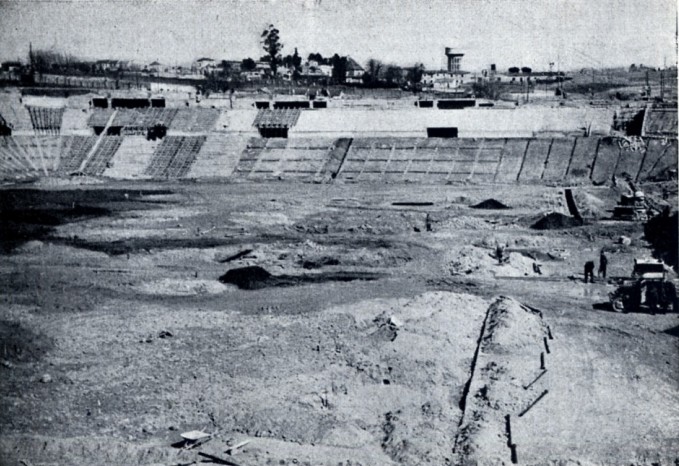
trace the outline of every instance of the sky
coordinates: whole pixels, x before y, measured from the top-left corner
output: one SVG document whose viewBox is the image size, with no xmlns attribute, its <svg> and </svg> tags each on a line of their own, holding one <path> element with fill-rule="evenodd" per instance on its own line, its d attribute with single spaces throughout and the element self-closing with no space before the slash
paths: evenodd
<svg viewBox="0 0 679 466">
<path fill-rule="evenodd" d="M 371 56 L 384 62 L 405 66 L 422 63 L 430 70 L 445 67 L 444 47 L 451 47 L 465 54 L 462 68 L 475 72 L 495 62 L 500 70 L 513 66 L 529 66 L 536 70 L 546 70 L 552 61 L 563 71 L 586 67 L 627 66 L 633 63 L 657 67 L 676 64 L 677 0 L 85 0 L 0 0 L 0 61 L 27 57 L 30 42 L 37 49 L 50 49 L 90 59 L 124 59 L 147 63 L 154 60 L 167 64 L 184 64 L 201 57 L 228 59 L 257 58 L 264 54 L 259 43 L 261 32 L 271 23 L 280 30 L 284 54 L 293 53 L 295 46 L 304 58 L 310 53 L 349 55 L 363 65 Z"/>
</svg>

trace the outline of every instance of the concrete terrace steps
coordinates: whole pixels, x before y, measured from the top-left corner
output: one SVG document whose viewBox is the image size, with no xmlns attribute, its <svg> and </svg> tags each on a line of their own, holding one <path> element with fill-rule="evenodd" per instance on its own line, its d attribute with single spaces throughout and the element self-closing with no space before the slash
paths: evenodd
<svg viewBox="0 0 679 466">
<path fill-rule="evenodd" d="M 98 176 L 102 175 L 109 166 L 112 159 L 122 143 L 124 137 L 114 136 L 103 136 L 102 142 L 97 148 L 92 156 L 86 163 L 83 172 L 88 175 Z"/>
<path fill-rule="evenodd" d="M 195 161 L 186 175 L 186 177 L 195 179 L 204 178 L 226 178 L 231 176 L 239 161 L 241 154 L 245 149 L 248 141 L 247 137 L 222 133 L 212 133 L 207 136 Z"/>
<path fill-rule="evenodd" d="M 51 134 L 55 135 L 60 133 L 61 129 L 64 112 L 64 108 L 41 107 L 33 106 L 27 106 L 33 128 L 37 134 Z"/>
<path fill-rule="evenodd" d="M 47 136 L 14 136 L 1 138 L 0 147 L 0 171 L 10 171 L 17 172 L 24 171 L 32 173 L 39 176 L 46 176 L 52 174 L 58 165 L 61 155 L 63 141 L 61 137 Z"/>
<path fill-rule="evenodd" d="M 419 182 L 470 181 L 475 182 L 530 183 L 559 182 L 567 178 L 571 182 L 589 182 L 601 184 L 611 181 L 614 175 L 621 176 L 624 172 L 636 179 L 644 179 L 648 176 L 662 176 L 672 165 L 672 157 L 664 153 L 674 154 L 676 166 L 676 149 L 671 148 L 674 142 L 650 141 L 646 153 L 620 149 L 614 139 L 608 137 L 598 138 L 575 137 L 569 138 L 444 139 L 406 138 L 368 138 L 354 139 L 338 173 L 338 178 L 351 181 L 410 181 Z M 649 161 L 644 164 L 643 159 L 659 161 L 652 169 Z"/>
<path fill-rule="evenodd" d="M 187 174 L 195 160 L 206 138 L 205 136 L 166 136 L 156 150 L 147 168 L 145 169 L 144 174 L 153 178 L 179 178 Z"/>
<path fill-rule="evenodd" d="M 216 109 L 196 108 L 179 108 L 169 127 L 169 132 L 190 133 L 207 133 L 213 130 L 220 115 L 220 111 Z"/>
<path fill-rule="evenodd" d="M 324 172 L 336 143 L 335 139 L 267 139 L 263 147 L 257 138 L 252 138 L 241 157 L 235 171 L 236 177 L 251 179 L 296 179 L 310 181 L 322 180 L 327 177 Z"/>
<path fill-rule="evenodd" d="M 106 136 L 89 161 L 85 159 L 97 140 L 96 136 L 41 136 L 31 135 L 4 137 L 0 143 L 0 173 L 66 174 L 79 170 L 83 163 L 85 173 L 123 179 L 148 178 L 230 178 L 236 180 L 294 179 L 303 182 L 331 182 L 336 178 L 341 181 L 445 183 L 450 182 L 539 184 L 543 183 L 600 184 L 610 183 L 614 177 L 629 176 L 638 181 L 667 177 L 669 170 L 677 170 L 677 140 L 659 138 L 646 140 L 646 149 L 638 151 L 620 148 L 616 139 L 607 137 L 458 139 L 412 138 L 309 138 L 267 139 L 226 132 L 213 132 L 206 136 L 190 133 L 180 136 L 167 135 L 162 141 L 148 141 L 142 136 Z"/>
<path fill-rule="evenodd" d="M 57 168 L 57 172 L 65 174 L 78 171 L 83 162 L 96 143 L 97 138 L 93 136 L 69 136 L 70 142 L 61 154 L 60 162 Z"/>
</svg>

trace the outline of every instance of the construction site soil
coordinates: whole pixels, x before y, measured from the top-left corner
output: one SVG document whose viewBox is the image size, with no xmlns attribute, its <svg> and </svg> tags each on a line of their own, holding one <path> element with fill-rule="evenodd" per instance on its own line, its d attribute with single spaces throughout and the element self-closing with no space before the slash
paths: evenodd
<svg viewBox="0 0 679 466">
<path fill-rule="evenodd" d="M 39 185 L 5 186 L 0 192 L 2 259 L 0 263 L 0 465 L 183 465 L 204 463 L 238 465 L 449 465 L 466 464 L 595 465 L 679 465 L 679 319 L 677 314 L 614 313 L 604 305 L 618 278 L 630 275 L 634 260 L 678 245 L 646 241 L 643 224 L 610 220 L 610 212 L 622 192 L 606 186 L 580 186 L 574 192 L 585 221 L 571 223 L 562 188 L 514 184 L 476 185 L 353 184 L 116 182 L 56 187 L 43 180 Z M 583 283 L 583 263 L 598 260 L 600 250 L 608 251 L 608 278 Z M 183 442 L 180 434 L 195 429 L 212 435 L 200 445 Z M 676 187 L 649 183 L 642 187 L 648 195 L 670 192 L 676 206 Z M 503 247 L 505 261 L 497 261 L 498 244 Z"/>
</svg>

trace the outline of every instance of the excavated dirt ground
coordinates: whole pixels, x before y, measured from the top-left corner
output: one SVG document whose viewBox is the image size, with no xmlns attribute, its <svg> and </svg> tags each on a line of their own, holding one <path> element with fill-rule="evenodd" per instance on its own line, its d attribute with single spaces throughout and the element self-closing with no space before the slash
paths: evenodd
<svg viewBox="0 0 679 466">
<path fill-rule="evenodd" d="M 607 220 L 620 192 L 606 187 L 576 188 L 576 198 L 589 218 L 583 226 L 560 230 L 534 230 L 529 227 L 549 212 L 568 213 L 562 188 L 517 186 L 309 185 L 276 182 L 259 184 L 183 184 L 117 183 L 60 188 L 5 187 L 0 193 L 2 256 L 0 272 L 0 465 L 100 464 L 375 465 L 512 464 L 679 464 L 679 319 L 676 314 L 618 314 L 606 310 L 607 294 L 616 287 L 602 279 L 591 285 L 582 283 L 583 263 L 607 249 L 610 278 L 629 275 L 634 258 L 652 255 L 640 224 Z M 256 266 L 272 274 L 251 290 L 218 280 L 227 272 L 239 278 Z M 180 433 L 196 429 L 216 434 L 212 440 L 191 450 L 176 448 Z M 512 208 L 499 210 L 469 208 L 491 197 Z M 497 243 L 504 245 L 510 262 L 499 265 L 495 257 Z M 246 440 L 250 443 L 228 454 L 227 447 Z M 621 234 L 632 239 L 629 245 L 617 243 Z M 660 193 L 661 186 L 648 186 L 646 193 Z"/>
</svg>

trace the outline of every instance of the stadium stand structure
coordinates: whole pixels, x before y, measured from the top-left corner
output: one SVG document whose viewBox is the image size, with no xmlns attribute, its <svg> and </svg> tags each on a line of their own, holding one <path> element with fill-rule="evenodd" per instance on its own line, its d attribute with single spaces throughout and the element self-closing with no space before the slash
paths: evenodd
<svg viewBox="0 0 679 466">
<path fill-rule="evenodd" d="M 633 152 L 627 149 L 620 149 L 613 138 L 581 138 L 442 139 L 438 140 L 419 138 L 368 138 L 354 139 L 337 176 L 345 181 L 405 181 L 422 182 L 461 181 L 510 183 L 529 183 L 558 182 L 568 178 L 569 183 L 587 183 L 602 184 L 612 181 L 613 176 L 629 176 L 636 180 L 668 177 L 668 170 L 676 167 L 676 141 L 650 141 L 646 151 Z"/>
<path fill-rule="evenodd" d="M 116 128 L 122 128 L 122 134 L 132 135 L 145 134 L 148 129 L 156 125 L 170 127 L 178 111 L 177 109 L 167 108 L 149 108 L 145 109 L 97 109 L 93 112 L 88 121 L 88 126 L 95 128 L 104 128 L 115 111 L 116 113 L 110 126 Z"/>
<path fill-rule="evenodd" d="M 161 142 L 157 140 L 153 141 L 147 139 L 143 136 L 124 136 L 122 141 L 117 151 L 116 151 L 102 175 L 106 177 L 117 179 L 129 179 L 148 178 L 144 174 L 145 170 L 149 165 L 154 154 Z"/>
<path fill-rule="evenodd" d="M 27 108 L 18 102 L 18 98 L 16 99 L 11 95 L 0 93 L 0 113 L 11 129 L 14 135 L 19 134 L 34 134 L 33 124 L 31 118 L 31 116 Z"/>
<path fill-rule="evenodd" d="M 242 153 L 245 149 L 248 141 L 248 137 L 223 133 L 211 133 L 207 137 L 194 163 L 186 176 L 193 179 L 212 178 L 226 178 L 231 176 L 237 164 Z"/>
<path fill-rule="evenodd" d="M 233 172 L 233 177 L 240 180 L 247 179 L 252 172 L 254 167 L 267 144 L 269 140 L 254 137 L 249 138 L 244 150 L 242 152 Z"/>
<path fill-rule="evenodd" d="M 302 110 L 293 108 L 287 108 L 283 109 L 261 109 L 257 114 L 252 125 L 257 128 L 263 137 L 272 138 L 287 138 L 289 129 L 295 126 L 300 117 Z"/>
<path fill-rule="evenodd" d="M 301 139 L 288 140 L 284 139 L 269 139 L 258 155 L 257 159 L 251 165 L 249 172 L 245 173 L 244 167 L 240 164 L 241 175 L 251 179 L 269 178 L 284 179 L 317 180 L 328 178 L 323 171 L 327 167 L 330 154 L 334 149 L 335 139 L 315 139 L 311 140 Z"/>
<path fill-rule="evenodd" d="M 76 108 L 66 108 L 63 115 L 61 130 L 62 135 L 91 135 L 91 130 L 88 126 L 88 121 L 90 114 L 87 110 Z"/>
<path fill-rule="evenodd" d="M 195 161 L 206 138 L 205 136 L 166 136 L 156 150 L 144 174 L 154 178 L 180 178 L 187 174 Z"/>
<path fill-rule="evenodd" d="M 86 162 L 82 170 L 86 175 L 101 176 L 109 166 L 112 159 L 122 143 L 123 137 L 117 136 L 103 136 L 100 143 L 96 148 L 91 157 Z"/>
<path fill-rule="evenodd" d="M 641 132 L 643 137 L 654 137 L 677 138 L 678 128 L 677 108 L 647 108 L 644 115 L 644 119 Z"/>
<path fill-rule="evenodd" d="M 65 137 L 66 141 L 65 147 L 62 151 L 59 164 L 57 168 L 57 172 L 63 174 L 67 174 L 79 171 L 82 164 L 96 143 L 97 138 L 90 136 L 68 136 L 70 137 Z"/>
<path fill-rule="evenodd" d="M 0 170 L 3 175 L 16 176 L 26 176 L 38 174 L 38 166 L 33 162 L 32 158 L 21 143 L 21 137 L 16 136 L 14 137 L 4 137 L 0 138 Z"/>
<path fill-rule="evenodd" d="M 169 126 L 169 135 L 175 135 L 185 133 L 207 133 L 213 130 L 220 115 L 220 111 L 216 109 L 200 108 L 182 109 L 177 110 L 176 116 L 174 117 L 172 122 Z"/>
<path fill-rule="evenodd" d="M 49 134 L 56 135 L 60 133 L 64 111 L 64 108 L 62 108 L 27 106 L 33 128 L 36 134 Z"/>
</svg>

